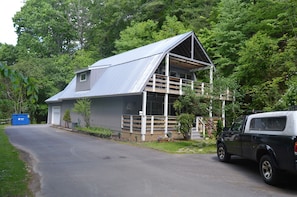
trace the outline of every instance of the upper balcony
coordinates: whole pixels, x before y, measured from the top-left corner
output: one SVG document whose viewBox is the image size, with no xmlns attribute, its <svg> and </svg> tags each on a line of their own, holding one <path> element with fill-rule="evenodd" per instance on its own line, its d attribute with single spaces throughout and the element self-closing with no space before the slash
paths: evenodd
<svg viewBox="0 0 297 197">
<path fill-rule="evenodd" d="M 199 82 L 191 80 L 180 78 L 162 75 L 160 74 L 154 74 L 147 84 L 145 90 L 149 92 L 165 93 L 178 95 L 182 95 L 185 88 L 189 87 L 193 90 L 194 90 L 197 95 L 197 96 L 201 96 L 207 98 L 212 98 L 218 100 L 233 101 L 234 99 L 232 92 L 229 91 L 229 89 L 224 90 L 217 94 L 211 94 L 211 85 L 207 83 Z"/>
</svg>

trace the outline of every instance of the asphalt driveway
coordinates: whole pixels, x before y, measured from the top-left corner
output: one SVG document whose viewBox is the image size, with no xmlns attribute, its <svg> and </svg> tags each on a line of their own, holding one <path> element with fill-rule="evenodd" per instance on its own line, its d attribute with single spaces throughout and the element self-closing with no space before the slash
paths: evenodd
<svg viewBox="0 0 297 197">
<path fill-rule="evenodd" d="M 104 140 L 89 136 L 78 134 L 44 125 L 30 125 L 28 126 L 13 126 L 7 127 L 6 132 L 13 144 L 31 155 L 33 159 L 33 168 L 40 176 L 41 190 L 36 192 L 36 196 L 53 197 L 90 197 L 94 196 L 121 197 L 147 196 L 162 197 L 166 196 L 175 197 L 200 196 L 204 197 L 223 196 L 233 197 L 270 196 L 297 196 L 296 184 L 290 184 L 290 179 L 282 187 L 273 187 L 263 183 L 257 169 L 257 165 L 252 162 L 236 158 L 231 164 L 220 163 L 214 154 L 201 155 L 197 154 L 188 155 L 168 154 L 149 149 L 132 146 L 108 140 Z"/>
</svg>

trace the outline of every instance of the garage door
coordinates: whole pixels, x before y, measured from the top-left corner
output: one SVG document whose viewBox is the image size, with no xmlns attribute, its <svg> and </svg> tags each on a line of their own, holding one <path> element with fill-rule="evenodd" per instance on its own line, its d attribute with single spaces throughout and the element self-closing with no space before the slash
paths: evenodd
<svg viewBox="0 0 297 197">
<path fill-rule="evenodd" d="M 60 125 L 61 111 L 61 107 L 59 106 L 53 106 L 52 109 L 52 124 L 55 125 Z"/>
</svg>

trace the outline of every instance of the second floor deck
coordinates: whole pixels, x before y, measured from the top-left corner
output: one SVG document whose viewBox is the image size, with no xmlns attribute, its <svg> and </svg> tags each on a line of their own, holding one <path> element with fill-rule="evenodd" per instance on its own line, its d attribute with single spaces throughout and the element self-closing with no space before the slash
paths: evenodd
<svg viewBox="0 0 297 197">
<path fill-rule="evenodd" d="M 185 88 L 190 88 L 196 92 L 197 96 L 201 96 L 207 98 L 212 98 L 218 100 L 223 100 L 230 101 L 234 100 L 234 97 L 232 92 L 228 89 L 217 92 L 212 91 L 212 89 L 211 84 L 207 83 L 190 80 L 186 79 L 168 76 L 158 74 L 154 74 L 147 84 L 145 90 L 149 92 L 165 93 L 178 95 L 182 95 Z"/>
</svg>

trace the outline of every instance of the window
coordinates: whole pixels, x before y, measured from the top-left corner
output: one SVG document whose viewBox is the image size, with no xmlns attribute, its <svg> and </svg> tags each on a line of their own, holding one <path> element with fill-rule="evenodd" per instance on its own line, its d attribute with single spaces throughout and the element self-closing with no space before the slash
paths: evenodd
<svg viewBox="0 0 297 197">
<path fill-rule="evenodd" d="M 81 73 L 80 76 L 80 80 L 81 82 L 86 81 L 87 75 L 86 77 L 86 73 Z"/>
<path fill-rule="evenodd" d="M 282 131 L 285 129 L 286 123 L 286 117 L 284 116 L 282 117 L 275 117 L 257 118 L 253 118 L 251 121 L 250 126 L 250 130 L 254 130 L 269 131 Z"/>
<path fill-rule="evenodd" d="M 231 131 L 236 132 L 241 132 L 242 128 L 242 126 L 244 118 L 243 117 L 239 117 L 241 118 L 236 119 L 233 123 L 231 127 Z"/>
</svg>

